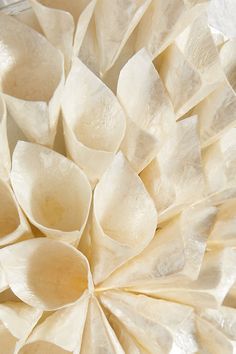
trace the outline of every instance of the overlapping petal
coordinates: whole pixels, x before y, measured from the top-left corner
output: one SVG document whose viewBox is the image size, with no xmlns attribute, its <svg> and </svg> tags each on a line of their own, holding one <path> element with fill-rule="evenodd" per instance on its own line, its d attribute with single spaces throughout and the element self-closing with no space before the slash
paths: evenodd
<svg viewBox="0 0 236 354">
<path fill-rule="evenodd" d="M 64 80 L 64 68 L 62 55 L 42 36 L 27 26 L 1 12 L 0 15 L 0 22 L 1 44 L 0 50 L 1 70 L 0 77 L 1 89 L 9 111 L 16 122 L 29 140 L 40 144 L 52 146 L 55 137 L 58 117 L 60 108 L 60 98 Z"/>
</svg>

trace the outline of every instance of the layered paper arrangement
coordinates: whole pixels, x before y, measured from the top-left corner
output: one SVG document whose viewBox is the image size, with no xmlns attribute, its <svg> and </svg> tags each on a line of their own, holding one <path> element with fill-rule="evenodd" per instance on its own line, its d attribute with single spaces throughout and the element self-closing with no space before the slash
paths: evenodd
<svg viewBox="0 0 236 354">
<path fill-rule="evenodd" d="M 0 14 L 0 354 L 234 354 L 236 350 L 236 30 L 231 1 L 212 0 L 209 7 L 206 0 L 140 0 L 134 1 L 82 0 L 30 0 L 29 16 Z"/>
</svg>

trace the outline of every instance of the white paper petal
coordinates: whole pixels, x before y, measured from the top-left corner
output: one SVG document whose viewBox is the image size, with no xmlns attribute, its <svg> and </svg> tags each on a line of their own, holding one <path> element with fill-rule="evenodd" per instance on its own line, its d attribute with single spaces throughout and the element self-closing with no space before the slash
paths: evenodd
<svg viewBox="0 0 236 354">
<path fill-rule="evenodd" d="M 25 5 L 26 8 L 22 11 L 17 12 L 13 13 L 14 18 L 30 27 L 41 34 L 43 33 L 36 16 L 35 15 L 31 7 L 27 7 L 29 6 L 26 2 Z M 24 6 L 24 3 L 23 4 Z"/>
<path fill-rule="evenodd" d="M 208 18 L 209 24 L 217 30 L 221 32 L 226 36 L 229 38 L 235 38 L 236 36 L 235 19 L 236 8 L 236 4 L 234 0 L 211 0 L 209 4 L 208 13 Z"/>
<path fill-rule="evenodd" d="M 178 36 L 176 40 L 166 51 L 162 60 L 158 71 L 168 91 L 176 113 L 178 117 L 182 116 L 214 90 L 223 79 L 223 74 L 220 63 L 218 53 L 207 24 L 207 17 L 204 15 L 198 18 Z"/>
<path fill-rule="evenodd" d="M 209 237 L 208 243 L 213 246 L 214 245 L 231 246 L 236 247 L 236 199 L 232 199 L 227 201 L 219 206 L 219 210 L 217 215 L 217 219 Z"/>
<path fill-rule="evenodd" d="M 123 155 L 118 153 L 96 187 L 94 193 L 93 220 L 92 245 L 92 269 L 94 282 L 99 283 L 118 267 L 131 258 L 138 254 L 146 247 L 153 237 L 157 224 L 157 214 L 153 203 L 138 175 L 134 172 Z"/>
<path fill-rule="evenodd" d="M 141 50 L 129 60 L 127 64 L 121 70 L 118 82 L 117 95 L 127 115 L 127 129 L 125 137 L 121 147 L 122 151 L 127 157 L 134 169 L 139 173 L 155 156 L 157 152 L 158 146 L 164 142 L 169 132 L 174 126 L 175 118 L 172 106 L 166 91 L 153 64 L 149 55 L 145 50 Z"/>
<path fill-rule="evenodd" d="M 137 26 L 130 36 L 128 40 L 124 46 L 117 59 L 113 66 L 105 73 L 102 77 L 103 82 L 116 94 L 117 88 L 118 79 L 120 74 L 120 72 L 123 67 L 128 61 L 135 53 L 135 46 Z"/>
<path fill-rule="evenodd" d="M 103 75 L 115 62 L 123 47 L 149 5 L 151 1 L 149 0 L 140 0 L 133 2 L 128 2 L 125 0 L 120 1 L 116 0 L 111 1 L 109 0 L 100 0 L 97 4 L 94 15 L 95 17 L 95 22 L 97 38 L 100 67 L 99 71 Z"/>
<path fill-rule="evenodd" d="M 142 172 L 140 176 L 153 199 L 154 199 L 156 207 L 160 214 L 160 221 L 163 221 L 182 209 L 184 206 L 202 199 L 206 190 L 204 176 L 202 168 L 201 155 L 197 121 L 197 117 L 195 116 L 177 122 L 176 128 L 163 145 L 158 154 L 156 160 L 153 160 L 149 166 Z"/>
<path fill-rule="evenodd" d="M 74 37 L 73 51 L 73 55 L 75 56 L 79 56 L 80 49 L 82 45 L 84 39 L 94 12 L 95 7 L 97 2 L 97 0 L 91 0 L 85 8 L 81 14 L 78 21 L 77 26 Z"/>
<path fill-rule="evenodd" d="M 107 311 L 106 315 L 120 343 L 126 354 L 147 354 L 147 352 L 135 338 L 129 334 L 129 333 L 126 329 L 118 319 Z"/>
<path fill-rule="evenodd" d="M 0 13 L 0 38 L 1 42 L 0 51 L 1 66 L 0 83 L 0 88 L 4 95 L 9 112 L 22 130 L 29 140 L 41 143 L 47 145 L 52 145 L 55 135 L 58 116 L 60 108 L 60 97 L 64 79 L 63 60 L 61 53 L 54 48 L 43 36 L 11 17 Z"/>
<path fill-rule="evenodd" d="M 144 286 L 145 284 L 162 282 L 163 279 L 170 282 L 176 275 L 180 280 L 181 276 L 186 276 L 191 279 L 197 279 L 199 274 L 200 269 L 206 246 L 207 238 L 214 221 L 214 217 L 216 213 L 216 208 L 206 206 L 201 204 L 185 210 L 181 216 L 172 221 L 157 232 L 154 238 L 142 253 L 125 264 L 115 272 L 106 280 L 101 284 L 101 288 L 127 287 L 137 285 Z"/>
<path fill-rule="evenodd" d="M 236 278 L 236 251 L 226 247 L 224 250 L 216 250 L 208 252 L 206 254 L 203 261 L 199 278 L 195 281 L 184 281 L 176 277 L 176 279 L 173 278 L 172 284 L 164 279 L 162 283 L 158 282 L 146 287 L 141 285 L 137 287 L 132 288 L 132 290 L 144 293 L 155 297 L 162 298 L 172 301 L 188 304 L 197 308 L 208 307 L 217 307 L 222 304 L 223 300 L 234 283 Z"/>
<path fill-rule="evenodd" d="M 125 115 L 118 101 L 112 92 L 78 59 L 74 59 L 73 65 L 67 79 L 62 102 L 62 109 L 64 117 L 65 127 L 65 136 L 68 153 L 72 158 L 86 173 L 93 184 L 95 184 L 111 161 L 119 147 L 125 132 Z"/>
<path fill-rule="evenodd" d="M 7 289 L 8 287 L 8 283 L 3 269 L 0 264 L 0 293 Z"/>
<path fill-rule="evenodd" d="M 90 290 L 92 286 L 89 267 L 87 260 L 82 254 L 72 246 L 60 241 L 57 241 L 44 238 L 39 238 L 31 240 L 25 241 L 12 246 L 5 247 L 0 254 L 0 260 L 10 287 L 15 294 L 23 301 L 28 304 L 39 309 L 47 310 L 51 310 L 67 306 L 75 302 L 80 298 L 87 288 Z"/>
<path fill-rule="evenodd" d="M 21 349 L 19 353 L 26 353 L 30 352 L 35 353 L 34 350 L 36 350 L 40 353 L 51 353 L 51 349 L 58 350 L 59 353 L 64 353 L 64 350 L 70 352 L 79 351 L 80 349 L 87 310 L 89 297 L 86 293 L 75 304 L 63 309 L 58 310 L 48 317 L 41 323 L 37 325 L 25 344 Z"/>
<path fill-rule="evenodd" d="M 153 299 L 142 295 L 133 295 L 126 292 L 116 291 L 110 291 L 102 293 L 100 298 L 103 305 L 111 311 L 121 322 L 130 334 L 150 353 L 195 353 L 197 349 L 197 345 L 195 336 L 194 315 L 192 308 L 178 304 L 160 300 Z"/>
<path fill-rule="evenodd" d="M 230 188 L 236 188 L 236 173 L 235 175 L 236 168 L 236 128 L 232 128 L 223 135 L 219 141 L 211 145 L 203 151 L 203 158 L 204 172 L 205 172 L 208 190 L 209 193 L 218 193 Z"/>
<path fill-rule="evenodd" d="M 20 209 L 18 204 L 12 191 L 9 185 L 0 179 L 0 247 L 22 240 L 32 237 L 30 227 L 27 222 L 25 217 Z"/>
<path fill-rule="evenodd" d="M 18 142 L 13 155 L 11 178 L 12 185 L 16 196 L 20 205 L 32 223 L 47 236 L 72 243 L 78 243 L 85 226 L 88 217 L 91 200 L 91 187 L 85 175 L 74 163 L 63 156 L 49 149 L 36 144 L 22 142 Z"/>
<path fill-rule="evenodd" d="M 235 114 L 234 113 L 236 109 L 236 96 L 235 98 L 236 86 L 235 74 L 236 66 L 236 40 L 232 40 L 224 44 L 220 53 L 220 57 L 222 65 L 226 78 L 218 87 L 217 89 L 208 96 L 192 110 L 192 113 L 198 115 L 201 144 L 204 147 L 214 142 L 222 136 L 228 129 L 236 124 Z"/>
<path fill-rule="evenodd" d="M 203 319 L 199 318 L 197 318 L 197 330 L 199 341 L 202 345 L 203 353 L 215 353 L 234 354 L 236 346 L 232 343 L 230 341 L 223 333 L 219 331 L 213 326 L 208 322 Z"/>
<path fill-rule="evenodd" d="M 233 341 L 236 341 L 236 309 L 223 306 L 218 309 L 203 309 L 203 310 L 200 314 L 201 318 L 203 318 L 210 323 L 218 330 L 222 332 L 226 337 Z"/>
<path fill-rule="evenodd" d="M 65 66 L 68 71 L 72 55 L 74 38 L 74 34 L 81 14 L 86 7 L 89 3 L 89 0 L 78 1 L 74 0 L 67 1 L 59 0 L 30 0 L 31 4 L 33 8 L 45 35 L 52 44 L 57 48 L 61 50 L 64 55 L 65 59 Z M 85 21 L 85 30 L 87 27 Z M 92 13 L 88 20 L 90 20 Z"/>
<path fill-rule="evenodd" d="M 80 60 L 93 72 L 98 76 L 99 76 L 99 67 L 100 63 L 98 59 L 99 58 L 99 54 L 97 42 L 96 28 L 94 16 L 93 15 L 89 24 L 85 35 L 82 43 L 77 54 Z"/>
<path fill-rule="evenodd" d="M 10 169 L 11 167 L 10 154 L 8 142 L 6 121 L 7 117 L 6 106 L 4 101 L 1 95 L 0 96 L 0 178 L 4 180 L 8 181 L 9 177 Z"/>
<path fill-rule="evenodd" d="M 125 354 L 116 337 L 105 316 L 96 298 L 92 297 L 89 304 L 86 322 L 82 341 L 81 354 L 101 354 L 99 353 L 108 354 Z"/>
<path fill-rule="evenodd" d="M 188 4 L 188 2 L 183 0 L 171 1 L 173 0 L 153 0 L 139 23 L 138 28 L 136 47 L 137 49 L 146 48 L 153 59 L 163 51 L 189 23 L 205 9 L 207 1 L 196 0 L 193 4 Z"/>
<path fill-rule="evenodd" d="M 3 304 L 0 304 L 0 337 L 1 349 L 2 353 L 7 354 L 14 354 L 14 348 L 21 344 L 19 343 L 25 340 L 30 333 L 34 326 L 42 315 L 42 311 L 33 308 L 27 305 L 22 303 L 12 302 L 7 302 Z"/>
</svg>

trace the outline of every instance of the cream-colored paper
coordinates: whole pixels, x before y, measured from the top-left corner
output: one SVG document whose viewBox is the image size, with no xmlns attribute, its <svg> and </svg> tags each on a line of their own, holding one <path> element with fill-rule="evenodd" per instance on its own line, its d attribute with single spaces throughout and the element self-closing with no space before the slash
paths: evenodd
<svg viewBox="0 0 236 354">
<path fill-rule="evenodd" d="M 174 127 L 175 118 L 172 105 L 163 85 L 148 53 L 143 49 L 131 58 L 121 70 L 118 82 L 117 91 L 117 96 L 121 103 L 127 115 L 127 127 L 125 137 L 121 145 L 121 149 L 133 167 L 138 173 L 144 169 L 151 161 L 157 153 L 158 149 L 165 141 L 169 133 Z"/>
<path fill-rule="evenodd" d="M 29 140 L 48 146 L 52 145 L 55 137 L 58 117 L 60 106 L 60 98 L 64 80 L 63 59 L 61 53 L 57 50 L 41 35 L 13 18 L 0 12 L 0 24 L 1 42 L 0 59 L 1 63 L 0 70 L 0 91 L 2 91 L 9 112 Z"/>
<path fill-rule="evenodd" d="M 217 50 L 208 27 L 206 14 L 198 18 L 190 25 L 178 36 L 173 44 L 167 48 L 165 52 L 158 70 L 172 101 L 177 117 L 180 117 L 186 113 L 215 89 L 223 79 L 223 75 Z"/>
<path fill-rule="evenodd" d="M 65 137 L 68 154 L 84 171 L 88 176 L 92 184 L 95 185 L 107 167 L 111 162 L 120 145 L 125 132 L 125 115 L 115 95 L 78 59 L 75 58 L 70 72 L 67 79 L 63 95 L 62 104 L 62 109 L 64 120 Z"/>
<path fill-rule="evenodd" d="M 0 293 L 6 290 L 7 288 L 8 290 L 8 283 L 3 269 L 0 265 Z"/>
<path fill-rule="evenodd" d="M 140 292 L 154 297 L 166 299 L 172 301 L 190 305 L 200 309 L 206 307 L 216 308 L 223 303 L 225 297 L 235 282 L 236 278 L 236 250 L 229 248 L 222 249 L 224 250 L 218 249 L 206 252 L 198 279 L 194 281 L 183 280 L 177 277 L 172 279 L 174 281 L 165 281 L 151 284 L 146 286 L 147 287 L 141 285 L 130 289 L 135 292 Z"/>
<path fill-rule="evenodd" d="M 108 354 L 125 354 L 120 344 L 108 322 L 98 301 L 95 297 L 91 297 L 88 309 L 87 317 L 82 341 L 82 345 L 81 349 L 80 354 L 101 354 L 99 353 Z M 77 350 L 75 354 L 78 354 Z"/>
<path fill-rule="evenodd" d="M 209 193 L 219 193 L 225 190 L 236 187 L 236 173 L 235 175 L 236 167 L 236 128 L 232 128 L 223 135 L 220 140 L 211 145 L 203 151 L 203 160 L 204 170 L 206 178 L 208 190 Z"/>
<path fill-rule="evenodd" d="M 125 158 L 122 153 L 118 153 L 96 187 L 94 192 L 93 217 L 91 267 L 95 284 L 99 283 L 107 277 L 116 269 L 131 258 L 140 253 L 148 244 L 153 238 L 157 224 L 157 215 L 154 204 L 137 174 L 133 170 Z"/>
<path fill-rule="evenodd" d="M 18 244 L 10 246 L 1 251 L 0 256 L 0 261 L 11 289 L 21 300 L 33 307 L 44 310 L 53 310 L 68 306 L 76 302 L 84 293 L 87 289 L 91 291 L 93 287 L 88 262 L 81 252 L 77 250 L 72 246 L 60 241 L 51 240 L 46 238 L 38 238 L 36 239 L 24 241 Z"/>
<path fill-rule="evenodd" d="M 13 189 L 19 203 L 31 222 L 33 224 L 47 236 L 71 243 L 78 244 L 87 220 L 92 197 L 90 184 L 87 178 L 77 165 L 65 157 L 49 149 L 36 144 L 22 142 L 18 142 L 13 155 L 11 177 L 11 181 Z"/>
<path fill-rule="evenodd" d="M 40 353 L 50 354 L 53 353 L 58 354 L 80 352 L 80 349 L 82 338 L 87 311 L 89 296 L 85 293 L 76 303 L 66 308 L 61 309 L 48 316 L 43 322 L 37 325 L 19 352 L 19 354 Z"/>
<path fill-rule="evenodd" d="M 200 316 L 214 326 L 217 330 L 221 332 L 229 339 L 235 342 L 234 345 L 235 347 L 236 341 L 236 329 L 235 331 L 236 323 L 236 310 L 235 308 L 231 308 L 224 306 L 223 306 L 218 309 L 204 309 L 200 314 Z"/>
<path fill-rule="evenodd" d="M 156 57 L 172 43 L 179 33 L 197 17 L 206 7 L 207 1 L 198 0 L 196 1 L 190 2 L 183 0 L 153 0 L 139 23 L 137 30 L 136 49 L 138 50 L 145 47 L 153 59 Z"/>
<path fill-rule="evenodd" d="M 100 0 L 97 4 L 94 14 L 98 49 L 99 71 L 101 75 L 102 75 L 112 67 L 132 32 L 135 28 L 151 2 L 151 0 L 139 0 L 130 2 L 125 0 Z"/>
<path fill-rule="evenodd" d="M 107 311 L 106 315 L 108 319 L 108 320 L 112 327 L 116 335 L 126 354 L 148 354 L 148 353 L 138 341 L 138 338 L 135 338 L 132 336 L 130 334 L 125 328 L 119 320 L 113 315 L 109 312 Z"/>
<path fill-rule="evenodd" d="M 7 118 L 7 114 L 5 102 L 0 94 L 0 178 L 6 181 L 10 180 L 9 179 L 9 175 L 11 166 L 10 154 L 8 142 L 7 131 L 7 121 L 6 123 Z"/>
<path fill-rule="evenodd" d="M 100 296 L 102 304 L 110 310 L 121 322 L 130 334 L 150 353 L 196 353 L 198 348 L 195 334 L 194 313 L 192 308 L 175 303 L 155 299 L 142 295 L 134 295 L 127 292 L 115 291 L 108 291 Z"/>
<path fill-rule="evenodd" d="M 216 245 L 220 245 L 224 247 L 227 246 L 236 247 L 236 199 L 230 199 L 223 204 L 219 206 L 216 221 L 209 237 L 208 244 L 209 242 L 210 247 Z"/>
<path fill-rule="evenodd" d="M 4 304 L 0 304 L 0 341 L 1 345 L 0 350 L 5 354 L 9 354 L 18 353 L 17 349 L 25 340 L 41 316 L 43 312 L 38 309 L 34 309 L 28 305 L 18 302 L 5 302 Z"/>
<path fill-rule="evenodd" d="M 0 179 L 0 248 L 7 245 L 33 237 L 31 233 L 30 227 L 17 202 L 13 192 L 11 188 L 7 183 Z"/>
<path fill-rule="evenodd" d="M 197 117 L 193 116 L 177 122 L 176 127 L 170 134 L 170 135 L 163 144 L 155 159 L 143 171 L 140 176 L 153 199 L 154 199 L 156 207 L 159 213 L 159 222 L 164 221 L 172 216 L 188 205 L 195 202 L 204 197 L 206 190 L 205 181 L 202 166 Z"/>
<path fill-rule="evenodd" d="M 210 25 L 217 30 L 225 35 L 226 37 L 231 38 L 235 38 L 236 36 L 235 18 L 236 10 L 236 4 L 234 0 L 213 0 L 209 2 L 208 15 L 208 20 Z"/>
<path fill-rule="evenodd" d="M 197 279 L 200 271 L 206 247 L 207 237 L 213 225 L 216 212 L 216 208 L 203 205 L 187 208 L 181 216 L 171 221 L 161 229 L 157 231 L 153 239 L 141 254 L 127 262 L 103 282 L 100 286 L 102 288 L 115 288 L 135 286 L 156 283 L 158 288 L 158 283 L 165 279 L 165 281 L 170 282 L 177 277 L 179 280 L 186 276 L 190 279 Z"/>
<path fill-rule="evenodd" d="M 96 2 L 96 0 L 91 1 L 87 0 L 78 1 L 74 0 L 67 1 L 63 0 L 31 0 L 30 2 L 42 28 L 45 35 L 51 43 L 63 53 L 65 58 L 65 67 L 67 72 L 70 68 L 70 64 L 73 53 L 73 47 L 75 46 L 76 53 L 78 52 L 89 23 L 93 13 Z"/>
<path fill-rule="evenodd" d="M 236 40 L 231 40 L 224 44 L 220 52 L 220 56 L 222 68 L 224 71 L 225 78 L 218 88 L 208 96 L 192 110 L 192 113 L 198 115 L 201 144 L 204 148 L 218 139 L 231 127 L 236 125 L 235 124 L 236 96 L 235 98 L 236 86 L 235 74 L 236 66 Z"/>
<path fill-rule="evenodd" d="M 212 325 L 213 324 L 204 319 L 206 318 L 201 318 L 197 317 L 197 331 L 198 337 L 203 349 L 208 353 L 218 353 L 231 354 L 235 353 L 236 345 L 235 341 L 231 341 L 224 333 L 221 327 L 221 330 L 219 330 Z M 223 321 L 228 319 L 222 319 Z"/>
</svg>

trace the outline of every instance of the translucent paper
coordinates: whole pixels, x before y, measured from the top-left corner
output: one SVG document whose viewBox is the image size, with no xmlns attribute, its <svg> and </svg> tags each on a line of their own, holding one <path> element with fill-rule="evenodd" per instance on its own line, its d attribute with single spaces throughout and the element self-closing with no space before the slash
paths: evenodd
<svg viewBox="0 0 236 354">
<path fill-rule="evenodd" d="M 20 208 L 10 187 L 7 183 L 0 179 L 0 247 L 26 239 L 32 237 L 30 228 L 28 223 Z"/>
<path fill-rule="evenodd" d="M 11 165 L 10 157 L 10 153 L 8 144 L 7 129 L 6 121 L 7 117 L 6 106 L 4 101 L 1 95 L 0 96 L 0 178 L 4 180 L 8 181 Z"/>
<path fill-rule="evenodd" d="M 153 59 L 165 49 L 187 25 L 191 23 L 206 7 L 208 1 L 196 1 L 190 2 L 183 0 L 178 0 L 174 1 L 170 0 L 153 0 L 141 20 L 138 26 L 136 45 L 136 49 L 146 48 Z"/>
<path fill-rule="evenodd" d="M 52 310 L 64 307 L 76 302 L 87 290 L 91 291 L 92 285 L 89 267 L 87 260 L 80 252 L 73 247 L 65 243 L 44 238 L 38 238 L 34 240 L 30 240 L 5 248 L 0 255 L 0 261 L 6 276 L 9 286 L 16 295 L 23 301 L 33 307 L 44 310 Z"/>
<path fill-rule="evenodd" d="M 25 304 L 17 302 L 5 302 L 4 304 L 0 304 L 0 333 L 1 351 L 3 348 L 5 354 L 11 354 L 18 351 L 18 349 L 25 340 L 30 333 L 42 314 L 43 313 L 39 309 L 35 309 Z"/>
<path fill-rule="evenodd" d="M 99 283 L 121 265 L 142 251 L 153 238 L 157 224 L 157 215 L 154 204 L 147 192 L 142 182 L 121 153 L 118 153 L 96 187 L 94 193 L 93 216 L 92 239 L 92 253 L 91 257 L 93 278 L 95 284 Z"/>
<path fill-rule="evenodd" d="M 232 40 L 224 44 L 220 52 L 220 56 L 222 67 L 224 70 L 225 78 L 218 88 L 207 97 L 198 105 L 193 109 L 193 113 L 197 114 L 199 119 L 201 143 L 204 147 L 212 143 L 221 137 L 224 132 L 231 127 L 235 125 L 234 114 L 236 107 L 236 99 L 235 95 L 236 85 L 235 75 L 236 61 L 236 40 Z"/>
<path fill-rule="evenodd" d="M 208 240 L 209 244 L 216 245 L 227 246 L 231 246 L 236 247 L 236 233 L 235 229 L 236 223 L 236 199 L 230 199 L 223 204 L 219 206 L 216 221 L 210 235 Z"/>
<path fill-rule="evenodd" d="M 236 147 L 235 98 L 236 46 L 234 37 L 229 38 L 209 25 L 205 11 L 207 0 L 70 0 L 28 0 L 32 7 L 27 13 L 14 18 L 0 14 L 0 354 L 236 354 Z M 231 28 L 232 13 L 224 29 Z M 212 0 L 210 8 L 216 4 L 219 0 Z M 29 23 L 30 29 L 19 21 Z M 57 123 L 60 107 L 61 111 L 58 127 Z"/>
<path fill-rule="evenodd" d="M 102 350 L 103 354 L 125 354 L 113 331 L 108 322 L 98 301 L 96 297 L 92 297 L 89 304 L 87 317 L 84 330 L 83 339 L 82 345 L 80 353 L 83 354 L 91 353 L 96 354 L 100 354 Z"/>
<path fill-rule="evenodd" d="M 112 1 L 108 0 L 102 0 L 97 3 L 94 15 L 94 21 L 96 30 L 98 54 L 99 66 L 99 73 L 103 75 L 115 62 L 122 49 L 135 27 L 136 27 L 151 1 L 152 0 L 140 0 L 133 2 L 128 2 L 125 0 L 120 1 L 116 0 Z"/>
<path fill-rule="evenodd" d="M 47 236 L 71 243 L 77 244 L 79 241 L 85 226 L 88 217 L 91 200 L 91 187 L 85 175 L 74 163 L 63 156 L 51 150 L 36 144 L 22 142 L 18 142 L 15 150 L 13 156 L 11 176 L 11 182 L 18 201 L 24 211 L 31 222 L 33 224 Z"/>
<path fill-rule="evenodd" d="M 52 145 L 55 137 L 58 117 L 60 106 L 60 97 L 64 79 L 63 62 L 62 55 L 43 37 L 38 33 L 11 17 L 1 13 L 0 18 L 1 47 L 0 56 L 1 63 L 0 72 L 0 89 L 6 102 L 8 110 L 16 122 L 30 141 L 37 142 L 44 145 Z"/>
<path fill-rule="evenodd" d="M 232 128 L 225 133 L 219 140 L 204 150 L 203 155 L 203 161 L 205 176 L 206 174 L 207 185 L 209 193 L 222 194 L 228 190 L 236 187 L 236 179 L 235 175 L 236 163 L 236 128 Z"/>
<path fill-rule="evenodd" d="M 228 248 L 222 249 L 216 249 L 206 253 L 201 267 L 201 271 L 197 280 L 193 281 L 186 280 L 182 280 L 178 277 L 176 277 L 171 281 L 163 279 L 163 281 L 145 286 L 140 285 L 132 288 L 131 290 L 135 292 L 141 292 L 154 297 L 161 298 L 176 302 L 180 302 L 184 304 L 188 304 L 198 309 L 206 307 L 215 308 L 222 304 L 226 295 L 234 284 L 236 279 L 236 267 L 235 269 L 236 254 L 235 250 Z"/>
<path fill-rule="evenodd" d="M 167 93 L 152 62 L 150 57 L 145 50 L 142 50 L 133 56 L 121 70 L 118 82 L 117 91 L 117 95 L 127 115 L 127 125 L 125 137 L 121 145 L 121 149 L 130 162 L 132 166 L 138 173 L 144 169 L 156 155 L 159 148 L 165 141 L 169 133 L 174 127 L 175 118 L 172 106 Z"/>
<path fill-rule="evenodd" d="M 74 59 L 72 68 L 68 76 L 63 94 L 62 109 L 64 120 L 65 137 L 68 154 L 85 172 L 88 176 L 94 186 L 112 160 L 122 141 L 125 131 L 125 115 L 121 107 L 114 94 L 78 59 Z"/>
<path fill-rule="evenodd" d="M 206 246 L 208 234 L 214 224 L 216 212 L 216 208 L 201 205 L 199 205 L 185 210 L 181 216 L 173 220 L 161 229 L 157 231 L 153 239 L 141 254 L 126 263 L 116 271 L 106 280 L 101 284 L 101 288 L 115 288 L 134 286 L 149 284 L 156 284 L 161 283 L 164 277 L 166 282 L 170 282 L 177 277 L 179 280 L 187 277 L 194 280 L 198 278 L 200 269 Z"/>
<path fill-rule="evenodd" d="M 187 112 L 204 98 L 212 92 L 223 79 L 223 76 L 217 51 L 209 29 L 207 25 L 207 21 L 204 14 L 198 18 L 178 36 L 171 46 L 170 45 L 164 53 L 159 68 L 160 75 L 163 80 L 172 102 L 178 118 Z"/>
<path fill-rule="evenodd" d="M 163 221 L 183 209 L 185 205 L 195 202 L 205 196 L 206 189 L 202 165 L 197 121 L 197 117 L 195 116 L 177 122 L 175 129 L 171 131 L 170 135 L 164 142 L 156 158 L 143 171 L 140 176 L 150 194 L 154 200 L 157 209 L 160 214 L 160 221 Z"/>
<path fill-rule="evenodd" d="M 208 12 L 208 14 L 209 24 L 214 28 L 225 35 L 226 37 L 230 38 L 234 38 L 236 37 L 236 33 L 235 22 L 234 18 L 236 11 L 236 5 L 234 0 L 212 0 L 209 5 Z"/>
<path fill-rule="evenodd" d="M 113 291 L 108 291 L 100 296 L 102 304 L 113 314 L 118 318 L 127 331 L 132 337 L 137 338 L 139 343 L 144 347 L 147 352 L 154 353 L 177 353 L 181 349 L 189 353 L 195 353 L 198 347 L 196 342 L 194 320 L 194 314 L 192 308 L 175 303 L 169 303 L 166 301 L 153 299 L 149 297 L 141 295 L 132 295 L 127 292 Z"/>
<path fill-rule="evenodd" d="M 35 353 L 36 350 L 43 353 L 50 353 L 61 354 L 74 352 L 79 353 L 81 345 L 85 321 L 87 314 L 87 310 L 89 298 L 88 294 L 86 292 L 76 303 L 66 308 L 61 309 L 48 316 L 44 321 L 37 325 L 19 352 L 20 354 L 27 353 Z"/>
<path fill-rule="evenodd" d="M 236 316 L 235 309 L 221 306 L 219 309 L 206 309 L 202 311 L 199 318 L 197 318 L 197 325 L 199 337 L 200 340 L 206 349 L 213 352 L 232 353 L 234 352 L 236 347 L 235 328 L 235 324 Z"/>
<path fill-rule="evenodd" d="M 45 35 L 52 44 L 57 48 L 61 50 L 65 58 L 65 65 L 67 72 L 70 67 L 70 63 L 73 53 L 77 54 L 82 43 L 83 38 L 85 34 L 90 20 L 93 13 L 96 2 L 96 0 L 89 1 L 89 0 L 78 1 L 74 0 L 67 1 L 61 0 L 52 1 L 48 0 L 31 0 L 31 4 Z"/>
</svg>

